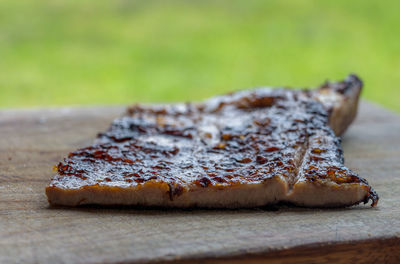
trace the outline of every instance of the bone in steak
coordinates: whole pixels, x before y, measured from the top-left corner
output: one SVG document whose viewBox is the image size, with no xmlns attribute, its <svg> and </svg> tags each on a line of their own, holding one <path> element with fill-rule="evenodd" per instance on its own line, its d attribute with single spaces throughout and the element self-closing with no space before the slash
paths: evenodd
<svg viewBox="0 0 400 264">
<path fill-rule="evenodd" d="M 94 145 L 73 152 L 57 166 L 57 174 L 45 191 L 51 204 L 73 206 L 85 204 L 226 208 L 251 207 L 286 202 L 309 207 L 329 207 L 348 206 L 371 200 L 373 206 L 377 204 L 378 196 L 365 180 L 344 166 L 343 154 L 338 136 L 344 132 L 355 116 L 362 83 L 356 76 L 350 75 L 344 82 L 326 83 L 316 90 L 295 90 L 262 88 L 237 92 L 210 99 L 202 103 L 193 104 L 153 105 L 137 105 L 130 107 L 127 114 L 113 122 L 108 131 L 100 134 Z"/>
</svg>

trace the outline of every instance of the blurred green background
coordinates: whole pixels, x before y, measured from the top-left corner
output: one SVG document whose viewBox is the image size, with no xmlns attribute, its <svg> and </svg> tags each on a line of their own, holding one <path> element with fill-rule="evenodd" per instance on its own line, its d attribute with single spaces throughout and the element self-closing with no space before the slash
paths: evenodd
<svg viewBox="0 0 400 264">
<path fill-rule="evenodd" d="M 400 1 L 367 1 L 363 0 L 309 1 L 292 0 L 266 1 L 93 1 L 62 0 L 48 1 L 26 1 L 0 0 L 0 107 L 14 107 L 95 104 L 122 104 L 136 102 L 148 102 L 196 100 L 233 90 L 265 85 L 282 85 L 301 87 L 318 85 L 327 79 L 334 80 L 342 79 L 350 72 L 358 73 L 365 83 L 364 97 L 400 112 Z"/>
</svg>

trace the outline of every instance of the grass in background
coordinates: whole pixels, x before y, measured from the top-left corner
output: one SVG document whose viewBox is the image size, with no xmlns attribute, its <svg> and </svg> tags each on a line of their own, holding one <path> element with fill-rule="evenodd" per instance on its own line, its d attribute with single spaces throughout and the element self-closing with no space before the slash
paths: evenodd
<svg viewBox="0 0 400 264">
<path fill-rule="evenodd" d="M 352 72 L 359 74 L 365 83 L 364 97 L 400 112 L 400 42 L 400 1 L 395 0 L 389 1 L 305 1 L 297 0 L 255 1 L 167 1 L 88 1 L 24 1 L 2 0 L 0 4 L 0 107 L 91 104 L 114 104 L 138 102 L 197 100 L 229 91 L 263 85 L 316 86 L 326 79 L 337 80 Z"/>
</svg>

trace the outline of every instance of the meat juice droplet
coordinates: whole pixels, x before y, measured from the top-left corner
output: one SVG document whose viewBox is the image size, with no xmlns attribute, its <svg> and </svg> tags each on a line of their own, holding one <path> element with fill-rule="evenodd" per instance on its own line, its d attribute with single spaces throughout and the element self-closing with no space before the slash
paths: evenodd
<svg viewBox="0 0 400 264">
<path fill-rule="evenodd" d="M 244 163 L 250 163 L 252 160 L 249 158 L 244 158 L 239 162 Z"/>
<path fill-rule="evenodd" d="M 263 156 L 257 156 L 256 159 L 257 163 L 261 164 L 265 164 L 267 161 L 267 159 Z"/>
</svg>

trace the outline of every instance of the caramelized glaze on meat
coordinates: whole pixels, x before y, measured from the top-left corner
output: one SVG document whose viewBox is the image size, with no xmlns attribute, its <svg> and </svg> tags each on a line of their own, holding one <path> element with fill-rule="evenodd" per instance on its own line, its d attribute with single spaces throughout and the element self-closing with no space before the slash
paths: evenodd
<svg viewBox="0 0 400 264">
<path fill-rule="evenodd" d="M 313 97 L 313 93 L 308 91 L 263 88 L 254 90 L 242 91 L 214 98 L 199 104 L 151 105 L 136 105 L 129 108 L 126 115 L 114 121 L 108 131 L 100 134 L 94 145 L 74 151 L 62 162 L 57 165 L 58 174 L 52 182 L 49 188 L 69 189 L 78 189 L 88 186 L 127 188 L 141 186 L 148 182 L 169 185 L 168 197 L 172 201 L 183 194 L 197 188 L 228 188 L 236 186 L 258 184 L 277 177 L 284 179 L 290 193 L 299 181 L 318 183 L 330 182 L 338 185 L 349 184 L 363 185 L 368 190 L 364 202 L 370 199 L 376 204 L 377 196 L 365 180 L 343 166 L 343 153 L 340 146 L 340 141 L 329 126 L 329 110 Z"/>
</svg>

